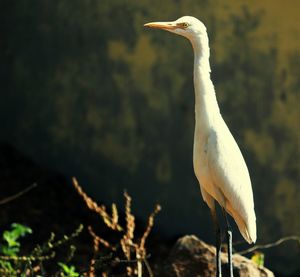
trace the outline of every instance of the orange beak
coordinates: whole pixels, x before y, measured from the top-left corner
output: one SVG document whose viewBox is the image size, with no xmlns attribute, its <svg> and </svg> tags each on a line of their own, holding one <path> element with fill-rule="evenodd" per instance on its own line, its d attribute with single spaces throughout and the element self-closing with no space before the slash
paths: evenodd
<svg viewBox="0 0 300 277">
<path fill-rule="evenodd" d="M 172 30 L 178 28 L 178 26 L 173 22 L 152 22 L 144 24 L 144 27 L 154 28 L 159 29 L 168 30 Z"/>
</svg>

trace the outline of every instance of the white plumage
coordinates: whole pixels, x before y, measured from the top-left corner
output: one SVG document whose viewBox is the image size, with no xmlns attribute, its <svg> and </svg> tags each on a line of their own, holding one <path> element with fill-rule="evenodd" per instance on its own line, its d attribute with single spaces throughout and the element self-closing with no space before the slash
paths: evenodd
<svg viewBox="0 0 300 277">
<path fill-rule="evenodd" d="M 214 87 L 210 77 L 209 50 L 208 38 L 205 25 L 196 18 L 188 16 L 184 16 L 172 22 L 153 22 L 144 25 L 148 27 L 163 29 L 183 36 L 189 39 L 194 49 L 194 76 L 195 98 L 195 125 L 193 157 L 194 171 L 199 182 L 203 199 L 207 204 L 214 214 L 216 200 L 234 219 L 242 235 L 248 243 L 254 243 L 256 240 L 256 221 L 251 183 L 247 167 L 243 157 L 237 144 L 222 117 L 220 113 L 216 98 Z"/>
</svg>

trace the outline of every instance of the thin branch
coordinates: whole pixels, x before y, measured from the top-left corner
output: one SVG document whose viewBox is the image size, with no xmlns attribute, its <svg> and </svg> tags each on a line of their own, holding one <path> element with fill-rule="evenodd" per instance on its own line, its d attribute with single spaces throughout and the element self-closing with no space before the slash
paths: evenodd
<svg viewBox="0 0 300 277">
<path fill-rule="evenodd" d="M 263 245 L 256 245 L 252 247 L 245 250 L 243 250 L 235 253 L 241 255 L 249 253 L 259 249 L 266 249 L 274 247 L 279 245 L 286 241 L 291 241 L 289 240 L 298 241 L 299 244 L 300 242 L 300 237 L 293 235 L 295 236 L 290 236 L 284 237 L 272 243 L 270 243 Z"/>
<path fill-rule="evenodd" d="M 50 255 L 38 256 L 6 256 L 0 255 L 0 260 L 9 261 L 43 261 L 53 259 L 55 257 L 55 253 L 54 251 L 49 254 Z"/>
<path fill-rule="evenodd" d="M 158 212 L 159 213 L 161 210 L 161 206 L 157 204 L 155 207 L 154 211 L 151 213 L 148 219 L 148 223 L 145 231 L 141 239 L 140 243 L 139 248 L 141 251 L 145 251 L 145 246 L 146 240 L 150 233 L 153 227 L 154 223 L 154 219 Z"/>
<path fill-rule="evenodd" d="M 2 205 L 12 201 L 20 197 L 25 194 L 31 190 L 38 185 L 35 183 L 33 183 L 33 184 L 23 190 L 19 192 L 14 195 L 8 197 L 1 200 L 0 201 L 0 205 Z"/>
<path fill-rule="evenodd" d="M 64 235 L 63 238 L 53 243 L 48 244 L 48 249 L 51 249 L 56 248 L 63 244 L 64 244 L 69 241 L 78 236 L 82 231 L 84 227 L 83 224 L 80 224 L 76 230 L 74 232 L 67 236 L 68 235 Z"/>
<path fill-rule="evenodd" d="M 149 263 L 147 259 L 145 257 L 144 262 L 145 263 L 149 276 L 150 277 L 154 277 L 154 275 Z"/>
<path fill-rule="evenodd" d="M 89 197 L 83 190 L 74 176 L 72 179 L 73 185 L 76 190 L 81 197 L 82 197 L 86 204 L 89 209 L 94 211 L 100 215 L 107 226 L 113 230 L 118 231 L 123 231 L 123 229 L 118 223 L 118 218 L 117 214 L 116 207 L 114 204 L 112 207 L 112 216 L 109 215 L 106 211 L 106 209 L 104 205 L 99 206 L 96 202 Z"/>
<path fill-rule="evenodd" d="M 127 260 L 121 259 L 119 259 L 114 262 L 119 263 L 123 263 L 127 264 L 134 263 L 138 262 L 138 259 L 133 259 L 129 260 L 125 259 Z M 150 254 L 148 255 L 143 259 L 142 258 L 143 263 L 146 259 L 150 258 L 151 255 Z"/>
<path fill-rule="evenodd" d="M 99 251 L 99 245 L 100 243 L 105 246 L 105 247 L 114 251 L 116 251 L 116 247 L 111 245 L 109 242 L 97 235 L 96 235 L 91 226 L 88 226 L 88 230 L 90 234 L 93 238 L 94 240 L 94 250 L 95 252 Z"/>
</svg>

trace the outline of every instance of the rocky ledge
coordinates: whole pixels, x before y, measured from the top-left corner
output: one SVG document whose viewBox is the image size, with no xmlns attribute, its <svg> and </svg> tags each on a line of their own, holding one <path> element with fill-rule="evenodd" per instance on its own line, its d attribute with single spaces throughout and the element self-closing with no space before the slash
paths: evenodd
<svg viewBox="0 0 300 277">
<path fill-rule="evenodd" d="M 207 244 L 193 235 L 186 235 L 178 240 L 171 251 L 169 256 L 158 273 L 158 276 L 171 277 L 193 277 L 208 277 L 215 276 L 216 272 L 215 257 L 215 247 Z M 249 259 L 238 254 L 234 254 L 233 259 L 234 277 L 274 277 L 274 275 L 271 271 L 264 267 L 259 266 Z M 227 276 L 227 264 L 226 266 L 227 258 L 227 254 L 223 252 L 221 256 L 223 276 Z"/>
</svg>

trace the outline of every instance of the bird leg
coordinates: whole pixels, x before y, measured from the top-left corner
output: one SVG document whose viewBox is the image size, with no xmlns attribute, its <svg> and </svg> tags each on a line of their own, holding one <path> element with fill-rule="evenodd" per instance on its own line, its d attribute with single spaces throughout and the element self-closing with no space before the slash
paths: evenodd
<svg viewBox="0 0 300 277">
<path fill-rule="evenodd" d="M 232 230 L 228 219 L 227 214 L 224 208 L 222 210 L 225 218 L 226 224 L 227 238 L 228 256 L 228 264 L 229 276 L 232 277 L 233 277 L 233 272 L 232 255 Z"/>
<path fill-rule="evenodd" d="M 216 210 L 214 209 L 215 210 L 211 210 L 211 213 L 213 221 L 216 238 L 216 277 L 220 277 L 222 276 L 221 259 L 221 233 L 217 218 Z"/>
</svg>

